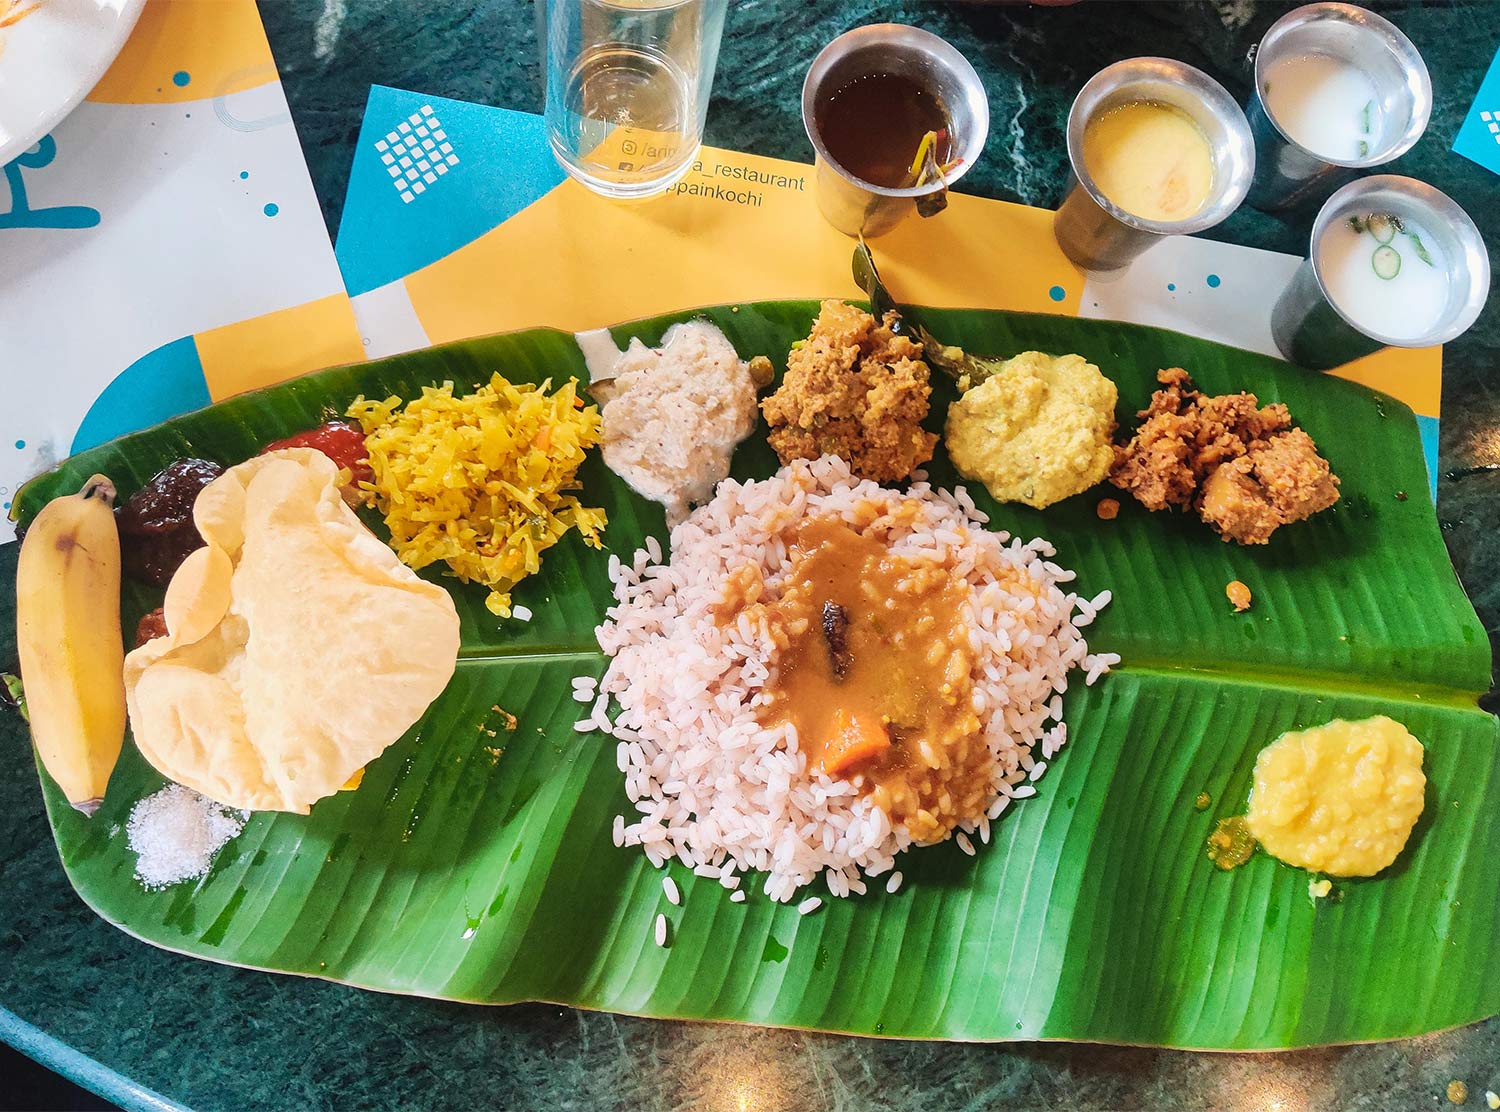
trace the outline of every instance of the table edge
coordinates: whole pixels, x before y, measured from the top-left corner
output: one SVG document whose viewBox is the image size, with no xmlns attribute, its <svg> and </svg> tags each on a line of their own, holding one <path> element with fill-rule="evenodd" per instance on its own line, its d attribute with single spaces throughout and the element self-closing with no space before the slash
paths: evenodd
<svg viewBox="0 0 1500 1112">
<path fill-rule="evenodd" d="M 0 1006 L 0 1039 L 43 1066 L 130 1112 L 189 1112 L 187 1107 L 143 1086 L 19 1017 L 4 1006 Z"/>
</svg>

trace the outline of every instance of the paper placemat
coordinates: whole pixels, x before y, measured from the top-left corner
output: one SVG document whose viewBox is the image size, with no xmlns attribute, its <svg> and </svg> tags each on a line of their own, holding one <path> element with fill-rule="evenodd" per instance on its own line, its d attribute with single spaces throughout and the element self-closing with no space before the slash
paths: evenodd
<svg viewBox="0 0 1500 1112">
<path fill-rule="evenodd" d="M 706 147 L 693 171 L 664 197 L 628 204 L 599 198 L 563 175 L 551 156 L 541 117 L 376 86 L 368 100 L 336 249 L 370 357 L 491 332 L 542 325 L 581 330 L 695 306 L 792 297 L 862 296 L 850 277 L 851 241 L 827 225 L 817 212 L 810 166 Z M 1088 280 L 1056 247 L 1050 211 L 953 193 L 947 212 L 927 221 L 909 220 L 872 244 L 884 278 L 901 299 L 917 304 L 1038 311 L 1158 325 L 1272 355 L 1271 306 L 1301 260 L 1297 257 L 1190 237 L 1167 239 L 1111 283 Z M 1418 416 L 1430 471 L 1435 477 L 1442 349 L 1389 349 L 1332 372 L 1387 391 L 1411 405 Z"/>
<path fill-rule="evenodd" d="M 44 140 L 0 170 L 0 512 L 22 482 L 73 452 L 250 387 L 363 356 L 359 335 L 254 0 L 151 0 L 116 63 L 84 103 Z M 0 544 L 13 538 L 14 529 L 1 511 Z"/>
</svg>

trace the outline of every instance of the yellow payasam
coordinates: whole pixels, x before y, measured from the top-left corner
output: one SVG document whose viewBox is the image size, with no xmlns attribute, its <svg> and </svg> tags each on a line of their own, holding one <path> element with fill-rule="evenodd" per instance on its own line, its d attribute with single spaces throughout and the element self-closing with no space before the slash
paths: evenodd
<svg viewBox="0 0 1500 1112">
<path fill-rule="evenodd" d="M 416 722 L 452 678 L 459 646 L 459 618 L 447 591 L 421 580 L 360 522 L 341 497 L 336 464 L 310 447 L 266 453 L 230 469 L 200 492 L 192 514 L 206 545 L 188 556 L 169 583 L 163 610 L 168 633 L 127 654 L 123 674 L 131 724 L 139 750 L 161 773 L 221 803 L 238 808 L 306 813 L 312 803 L 337 791 Z"/>
<path fill-rule="evenodd" d="M 510 592 L 518 582 L 539 569 L 541 553 L 558 542 L 570 528 L 576 528 L 587 544 L 599 549 L 607 517 L 602 509 L 584 507 L 569 491 L 582 488 L 575 475 L 588 450 L 599 442 L 601 423 L 597 407 L 583 404 L 573 379 L 551 394 L 549 379 L 538 386 L 512 384 L 496 373 L 487 386 L 455 398 L 452 381 L 428 388 L 407 404 L 395 395 L 379 402 L 358 397 L 347 412 L 362 424 L 373 481 L 360 484 L 367 500 L 384 514 L 391 545 L 404 563 L 417 570 L 442 560 L 463 582 L 476 581 L 490 588 L 485 606 L 502 618 L 511 614 Z"/>
<path fill-rule="evenodd" d="M 1423 746 L 1400 724 L 1382 715 L 1359 721 L 1336 720 L 1320 727 L 1284 734 L 1260 753 L 1254 771 L 1254 783 L 1246 819 L 1251 833 L 1271 855 L 1291 865 L 1335 876 L 1372 876 L 1388 866 L 1399 856 L 1424 806 Z"/>
</svg>

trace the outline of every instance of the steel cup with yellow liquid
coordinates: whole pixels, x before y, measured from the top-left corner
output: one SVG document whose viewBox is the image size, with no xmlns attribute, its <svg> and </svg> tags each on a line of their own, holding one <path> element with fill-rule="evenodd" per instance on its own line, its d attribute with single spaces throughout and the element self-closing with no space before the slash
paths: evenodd
<svg viewBox="0 0 1500 1112">
<path fill-rule="evenodd" d="M 1074 179 L 1053 225 L 1062 251 L 1080 268 L 1095 275 L 1115 274 L 1166 236 L 1201 232 L 1221 222 L 1243 202 L 1253 174 L 1255 152 L 1246 116 L 1222 86 L 1196 68 L 1171 59 L 1146 57 L 1117 62 L 1096 74 L 1079 92 L 1068 117 L 1066 138 Z"/>
</svg>

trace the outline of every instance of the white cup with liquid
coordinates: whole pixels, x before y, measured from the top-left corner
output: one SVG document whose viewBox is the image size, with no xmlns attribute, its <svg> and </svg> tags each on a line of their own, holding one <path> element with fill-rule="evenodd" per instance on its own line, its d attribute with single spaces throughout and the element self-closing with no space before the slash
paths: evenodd
<svg viewBox="0 0 1500 1112">
<path fill-rule="evenodd" d="M 1489 294 L 1489 258 L 1477 227 L 1461 207 L 1439 190 L 1412 178 L 1382 174 L 1351 182 L 1328 199 L 1316 219 L 1310 238 L 1310 253 L 1272 309 L 1272 332 L 1278 348 L 1287 359 L 1313 369 L 1328 369 L 1389 346 L 1418 348 L 1449 342 L 1474 324 Z"/>
<path fill-rule="evenodd" d="M 1247 201 L 1263 211 L 1286 208 L 1328 193 L 1358 172 L 1383 165 L 1409 150 L 1426 128 L 1432 108 L 1431 79 L 1416 47 L 1394 24 L 1371 11 L 1346 3 L 1313 3 L 1282 15 L 1261 40 L 1254 57 L 1254 90 L 1245 109 L 1256 144 L 1256 170 Z"/>
<path fill-rule="evenodd" d="M 593 191 L 617 199 L 645 197 L 664 192 L 689 172 L 699 150 L 728 0 L 535 0 L 546 82 L 545 116 L 550 146 L 562 169 Z"/>
</svg>

